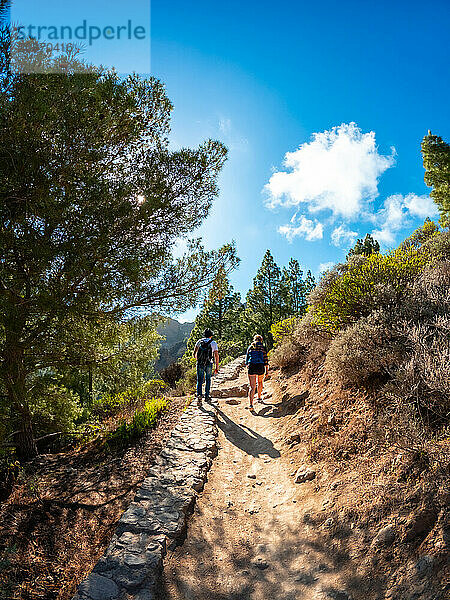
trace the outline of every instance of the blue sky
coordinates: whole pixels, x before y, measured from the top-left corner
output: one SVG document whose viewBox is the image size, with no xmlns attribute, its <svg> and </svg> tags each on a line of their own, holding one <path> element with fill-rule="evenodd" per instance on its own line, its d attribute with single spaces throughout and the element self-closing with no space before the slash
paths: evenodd
<svg viewBox="0 0 450 600">
<path fill-rule="evenodd" d="M 450 95 L 449 54 L 450 9 L 447 2 L 293 2 L 229 2 L 221 4 L 200 1 L 193 3 L 152 1 L 152 72 L 163 80 L 174 104 L 172 138 L 174 145 L 196 145 L 208 136 L 222 140 L 229 148 L 229 159 L 220 178 L 220 195 L 199 233 L 210 248 L 235 238 L 242 263 L 230 278 L 237 289 L 245 294 L 268 247 L 281 266 L 293 256 L 316 274 L 323 265 L 342 260 L 355 237 L 374 231 L 385 249 L 396 245 L 434 211 L 424 181 L 419 142 L 429 129 L 448 140 L 450 136 L 448 101 Z M 284 166 L 285 153 L 291 153 L 288 166 Z"/>
<path fill-rule="evenodd" d="M 242 262 L 231 278 L 233 285 L 245 295 L 268 247 L 280 265 L 287 264 L 292 255 L 317 276 L 322 268 L 343 259 L 356 238 L 373 231 L 384 249 L 394 247 L 435 210 L 423 180 L 420 141 L 429 129 L 450 141 L 449 98 L 450 94 L 449 57 L 450 4 L 443 0 L 420 1 L 331 1 L 239 2 L 232 0 L 225 3 L 154 0 L 151 5 L 151 73 L 162 80 L 173 103 L 172 146 L 196 146 L 208 137 L 223 141 L 229 147 L 229 158 L 220 177 L 220 194 L 203 226 L 194 235 L 201 236 L 209 249 L 235 239 Z M 63 15 L 70 24 L 87 17 L 89 23 L 114 26 L 131 18 L 138 24 L 148 18 L 148 0 L 137 0 L 127 6 L 118 0 L 81 0 Z M 101 40 L 91 48 L 93 57 L 141 72 L 148 63 L 147 42 L 132 41 L 130 47 Z M 33 0 L 16 0 L 17 6 L 25 6 L 34 21 L 38 18 Z M 52 12 L 56 0 L 46 2 L 52 18 L 59 12 Z M 196 311 L 191 311 L 182 318 L 191 319 Z"/>
</svg>

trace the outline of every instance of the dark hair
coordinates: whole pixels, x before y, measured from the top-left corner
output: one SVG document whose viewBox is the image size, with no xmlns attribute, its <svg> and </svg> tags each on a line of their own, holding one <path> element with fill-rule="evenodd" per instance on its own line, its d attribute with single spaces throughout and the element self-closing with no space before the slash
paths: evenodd
<svg viewBox="0 0 450 600">
<path fill-rule="evenodd" d="M 208 328 L 204 330 L 204 337 L 207 338 L 213 337 L 213 332 Z"/>
</svg>

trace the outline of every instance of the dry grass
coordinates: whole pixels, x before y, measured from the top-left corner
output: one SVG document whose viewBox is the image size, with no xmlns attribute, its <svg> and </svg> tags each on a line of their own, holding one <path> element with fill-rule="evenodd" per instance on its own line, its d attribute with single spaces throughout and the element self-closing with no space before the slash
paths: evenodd
<svg viewBox="0 0 450 600">
<path fill-rule="evenodd" d="M 118 520 L 132 499 L 137 486 L 144 478 L 183 409 L 185 400 L 173 398 L 169 411 L 162 416 L 156 429 L 124 452 L 106 454 L 104 449 L 94 444 L 86 448 L 40 457 L 27 466 L 25 473 L 11 495 L 1 506 L 0 546 L 1 552 L 0 598 L 6 600 L 69 600 L 75 592 L 77 584 L 87 575 L 106 547 Z"/>
<path fill-rule="evenodd" d="M 425 586 L 424 600 L 440 599 L 445 583 L 445 557 L 449 547 L 448 533 L 449 526 L 448 507 L 450 496 L 448 485 L 450 446 L 448 438 L 439 440 L 421 425 L 416 413 L 412 415 L 406 410 L 401 414 L 393 415 L 391 406 L 382 408 L 372 395 L 362 390 L 345 388 L 324 369 L 324 358 L 317 357 L 288 375 L 280 369 L 274 379 L 277 386 L 276 400 L 287 406 L 293 398 L 308 393 L 307 398 L 279 421 L 282 438 L 288 442 L 285 454 L 286 461 L 299 465 L 306 463 L 313 464 L 318 472 L 314 491 L 318 498 L 326 498 L 323 508 L 311 514 L 311 522 L 320 528 L 324 543 L 328 543 L 331 551 L 351 557 L 364 581 L 383 581 L 383 589 L 395 588 L 397 575 L 403 577 L 412 590 L 415 584 Z M 412 581 L 410 571 L 404 572 L 405 566 L 413 564 L 424 554 L 433 556 L 434 570 L 419 581 Z M 389 524 L 397 531 L 394 542 L 385 547 L 374 546 L 373 542 L 378 532 Z M 366 589 L 366 598 L 380 599 L 379 591 Z M 424 526 L 410 539 L 408 533 L 417 522 Z M 410 596 L 402 591 L 397 597 L 410 600 Z"/>
</svg>

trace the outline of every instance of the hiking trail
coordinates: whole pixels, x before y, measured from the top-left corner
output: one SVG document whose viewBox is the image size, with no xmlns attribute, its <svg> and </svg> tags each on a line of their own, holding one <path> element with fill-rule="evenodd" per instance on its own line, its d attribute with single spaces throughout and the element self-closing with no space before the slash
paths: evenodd
<svg viewBox="0 0 450 600">
<path fill-rule="evenodd" d="M 296 485 L 293 471 L 295 467 L 284 458 L 282 452 L 283 442 L 277 423 L 282 414 L 280 407 L 272 399 L 272 387 L 269 380 L 265 385 L 262 404 L 255 401 L 255 414 L 245 408 L 248 404 L 248 398 L 219 398 L 217 419 L 218 431 L 218 454 L 214 460 L 204 488 L 197 500 L 194 513 L 190 518 L 185 542 L 166 555 L 160 596 L 160 600 L 281 600 L 334 598 L 340 600 L 347 600 L 351 597 L 344 591 L 339 579 L 340 571 L 338 558 L 319 542 L 309 512 L 316 513 L 318 503 L 323 501 L 314 492 L 314 481 Z M 235 380 L 218 385 L 218 396 L 241 392 L 248 379 L 244 368 Z M 203 404 L 204 410 L 209 410 L 209 404 Z"/>
</svg>

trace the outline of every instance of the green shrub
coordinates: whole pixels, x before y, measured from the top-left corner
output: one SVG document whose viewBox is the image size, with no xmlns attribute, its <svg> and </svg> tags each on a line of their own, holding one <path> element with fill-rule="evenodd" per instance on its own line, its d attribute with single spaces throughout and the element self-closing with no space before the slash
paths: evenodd
<svg viewBox="0 0 450 600">
<path fill-rule="evenodd" d="M 74 431 L 75 426 L 75 422 L 80 416 L 82 412 L 78 395 L 64 386 L 46 377 L 41 377 L 36 379 L 30 393 L 31 402 L 32 420 L 34 425 L 35 431 L 38 435 L 44 435 L 50 433 Z"/>
<path fill-rule="evenodd" d="M 0 448 L 0 500 L 5 499 L 9 495 L 20 472 L 23 469 L 17 459 L 14 448 Z"/>
<path fill-rule="evenodd" d="M 177 395 L 185 395 L 190 393 L 194 390 L 196 385 L 197 373 L 196 366 L 194 360 L 194 364 L 185 368 L 182 378 L 177 382 L 176 391 Z"/>
<path fill-rule="evenodd" d="M 219 366 L 224 366 L 233 361 L 234 359 L 235 361 L 235 357 L 231 356 L 226 356 L 220 360 Z"/>
<path fill-rule="evenodd" d="M 105 441 L 106 445 L 116 448 L 119 447 L 125 447 L 138 438 L 145 432 L 155 427 L 161 413 L 167 410 L 169 403 L 168 399 L 164 397 L 150 399 L 146 401 L 143 409 L 135 413 L 130 423 L 123 422 L 113 431 L 107 434 Z"/>
<path fill-rule="evenodd" d="M 272 324 L 270 331 L 273 338 L 274 346 L 275 348 L 281 341 L 281 340 L 287 336 L 292 335 L 294 331 L 298 321 L 297 317 L 293 316 L 286 319 L 281 320 L 276 323 Z"/>
<path fill-rule="evenodd" d="M 92 406 L 92 413 L 101 418 L 105 418 L 117 414 L 123 410 L 137 406 L 142 400 L 148 397 L 155 396 L 168 386 L 163 380 L 157 379 L 152 379 L 137 387 L 127 389 L 121 393 L 117 394 L 107 394 L 95 400 Z"/>
<path fill-rule="evenodd" d="M 339 276 L 334 277 L 329 281 L 318 284 L 323 287 L 321 296 L 317 295 L 313 301 L 313 325 L 320 329 L 334 334 L 346 325 L 356 322 L 360 317 L 369 315 L 372 310 L 385 305 L 387 291 L 392 302 L 398 302 L 405 292 L 407 287 L 422 270 L 430 259 L 429 253 L 419 248 L 411 247 L 407 249 L 400 248 L 384 255 L 373 253 L 362 261 L 358 261 Z"/>
<path fill-rule="evenodd" d="M 281 338 L 277 346 L 271 350 L 269 358 L 270 363 L 283 368 L 294 366 L 299 366 L 305 361 L 307 356 L 311 356 L 311 353 L 322 353 L 329 343 L 329 340 L 322 335 L 319 331 L 311 326 L 313 314 L 309 312 L 299 320 L 298 317 L 294 328 Z"/>
</svg>

